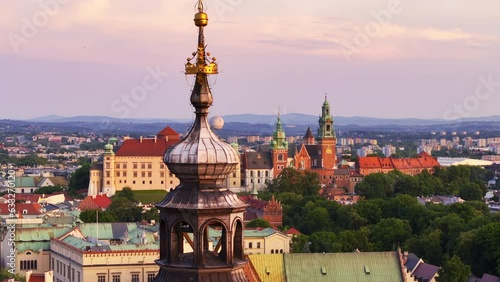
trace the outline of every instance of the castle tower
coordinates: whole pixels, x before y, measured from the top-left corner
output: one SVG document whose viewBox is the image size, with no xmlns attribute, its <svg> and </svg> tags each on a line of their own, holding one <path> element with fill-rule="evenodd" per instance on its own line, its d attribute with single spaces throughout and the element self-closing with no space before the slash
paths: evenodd
<svg viewBox="0 0 500 282">
<path fill-rule="evenodd" d="M 114 195 L 116 191 L 115 182 L 115 155 L 113 151 L 113 145 L 109 144 L 105 144 L 105 150 L 103 158 L 103 186 L 102 191 L 109 197 Z"/>
<path fill-rule="evenodd" d="M 273 135 L 273 139 L 270 146 L 270 150 L 272 159 L 274 174 L 276 176 L 280 174 L 283 169 L 287 167 L 288 155 L 288 143 L 286 140 L 285 132 L 283 130 L 280 116 L 279 112 L 276 125 L 276 128 Z"/>
<path fill-rule="evenodd" d="M 208 75 L 219 73 L 215 59 L 205 52 L 204 29 L 208 22 L 208 18 L 201 0 L 199 0 L 194 20 L 199 32 L 197 50 L 186 64 L 185 74 L 196 76 L 190 99 L 195 111 L 196 118 L 188 134 L 177 144 L 165 152 L 164 161 L 168 167 L 180 180 L 180 184 L 155 206 L 160 210 L 160 259 L 156 261 L 160 268 L 159 272 L 154 281 L 158 282 L 169 281 L 252 281 L 251 277 L 246 277 L 244 269 L 248 267 L 248 262 L 244 256 L 243 235 L 243 213 L 248 206 L 223 185 L 224 178 L 235 169 L 239 161 L 238 153 L 228 144 L 221 141 L 211 129 L 208 120 L 209 109 L 214 101 L 208 81 Z M 213 249 L 208 246 L 213 236 L 216 243 Z M 184 248 L 186 241 L 190 248 Z M 190 62 L 195 58 L 195 64 Z"/>
<path fill-rule="evenodd" d="M 327 100 L 327 96 L 325 93 L 325 100 L 322 106 L 322 114 L 319 120 L 319 125 L 317 138 L 318 152 L 322 161 L 321 167 L 329 169 L 333 169 L 336 164 L 336 139 L 335 132 L 333 126 L 333 118 L 330 112 L 330 106 Z"/>
</svg>

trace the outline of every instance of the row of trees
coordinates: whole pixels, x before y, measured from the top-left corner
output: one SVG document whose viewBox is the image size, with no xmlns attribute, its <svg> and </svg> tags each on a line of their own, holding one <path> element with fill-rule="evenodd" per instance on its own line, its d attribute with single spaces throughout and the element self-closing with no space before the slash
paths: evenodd
<svg viewBox="0 0 500 282">
<path fill-rule="evenodd" d="M 154 220 L 159 221 L 159 216 L 158 209 L 154 207 L 144 213 L 142 208 L 137 206 L 137 200 L 133 192 L 130 187 L 124 187 L 122 191 L 111 197 L 111 203 L 105 211 L 89 210 L 81 212 L 80 219 L 84 222 L 96 222 L 98 218 L 99 222 L 135 222 L 143 220 L 149 221 Z"/>
<path fill-rule="evenodd" d="M 357 184 L 355 188 L 357 193 L 369 199 L 391 197 L 398 194 L 405 194 L 413 196 L 452 195 L 457 195 L 466 200 L 482 200 L 486 192 L 486 182 L 494 176 L 493 174 L 480 167 L 466 166 L 452 166 L 448 168 L 435 167 L 433 175 L 426 170 L 415 176 L 408 175 L 404 174 L 399 171 L 393 171 L 387 174 L 381 173 L 374 173 L 366 176 L 363 182 Z"/>
<path fill-rule="evenodd" d="M 496 275 L 500 273 L 500 214 L 490 212 L 484 201 L 468 201 L 447 206 L 430 204 L 423 205 L 418 202 L 415 196 L 425 194 L 432 195 L 439 191 L 445 194 L 456 192 L 465 197 L 462 186 L 478 185 L 482 191 L 485 185 L 484 180 L 491 176 L 483 169 L 472 167 L 453 167 L 445 169 L 438 169 L 432 174 L 426 172 L 422 175 L 407 176 L 397 172 L 384 175 L 370 175 L 360 184 L 362 188 L 370 186 L 370 190 L 361 190 L 366 196 L 355 205 L 342 206 L 337 203 L 326 199 L 316 194 L 300 194 L 295 191 L 315 190 L 304 188 L 292 188 L 292 192 L 286 192 L 286 187 L 272 187 L 273 192 L 261 193 L 259 197 L 266 200 L 273 194 L 283 205 L 285 228 L 294 227 L 304 233 L 295 239 L 292 252 L 351 252 L 357 249 L 361 251 L 386 251 L 395 250 L 398 246 L 415 254 L 431 264 L 443 266 L 442 276 L 450 281 L 462 281 L 463 274 L 471 271 L 478 276 L 488 273 Z M 300 183 L 305 180 L 305 176 L 300 177 L 292 183 Z M 278 183 L 288 183 L 289 179 L 280 179 Z"/>
</svg>

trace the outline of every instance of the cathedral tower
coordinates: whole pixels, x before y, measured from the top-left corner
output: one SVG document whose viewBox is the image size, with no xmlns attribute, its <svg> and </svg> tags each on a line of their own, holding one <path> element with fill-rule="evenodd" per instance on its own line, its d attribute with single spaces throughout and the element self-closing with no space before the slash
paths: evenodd
<svg viewBox="0 0 500 282">
<path fill-rule="evenodd" d="M 278 112 L 278 116 L 276 126 L 270 148 L 273 165 L 273 169 L 275 177 L 280 174 L 283 169 L 287 167 L 288 155 L 288 143 L 286 139 L 285 133 L 282 126 L 280 115 Z"/>
<path fill-rule="evenodd" d="M 327 96 L 325 93 L 325 100 L 322 106 L 322 114 L 319 120 L 319 125 L 317 138 L 318 152 L 322 161 L 321 167 L 329 169 L 334 169 L 336 162 L 336 138 L 333 126 L 333 118 L 330 111 L 330 106 L 327 100 Z"/>
<path fill-rule="evenodd" d="M 194 20 L 195 24 L 198 28 L 198 47 L 186 64 L 185 74 L 195 76 L 194 84 L 191 95 L 191 103 L 195 109 L 196 118 L 189 133 L 177 144 L 173 146 L 165 153 L 164 160 L 168 167 L 180 180 L 180 185 L 170 191 L 163 201 L 155 205 L 160 211 L 160 258 L 156 263 L 161 267 L 154 281 L 158 282 L 169 281 L 254 281 L 244 273 L 249 265 L 244 255 L 243 236 L 243 213 L 248 206 L 223 184 L 225 177 L 235 169 L 239 162 L 238 153 L 228 144 L 220 140 L 210 127 L 208 120 L 209 109 L 213 102 L 213 98 L 208 80 L 208 75 L 219 73 L 215 58 L 205 51 L 204 28 L 208 23 L 208 18 L 201 0 L 199 0 Z"/>
</svg>

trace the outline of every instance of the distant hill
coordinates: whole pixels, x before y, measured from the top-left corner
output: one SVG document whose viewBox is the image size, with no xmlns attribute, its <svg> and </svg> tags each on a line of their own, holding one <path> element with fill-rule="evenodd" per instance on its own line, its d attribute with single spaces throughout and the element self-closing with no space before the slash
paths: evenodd
<svg viewBox="0 0 500 282">
<path fill-rule="evenodd" d="M 366 117 L 356 116 L 352 117 L 334 116 L 334 124 L 337 126 L 419 126 L 442 125 L 454 124 L 464 122 L 500 122 L 500 115 L 493 116 L 472 118 L 467 118 L 460 120 L 426 119 L 411 118 L 395 119 L 390 119 Z M 135 124 L 158 123 L 168 124 L 175 123 L 191 123 L 192 119 L 126 119 L 102 116 L 83 116 L 65 117 L 54 115 L 49 115 L 32 119 L 27 121 L 34 122 L 45 122 L 58 123 L 75 122 L 98 123 L 131 123 Z M 274 125 L 276 121 L 276 115 L 236 114 L 238 115 L 227 115 L 223 117 L 226 124 L 231 123 L 264 124 Z M 317 125 L 319 116 L 295 113 L 281 115 L 282 123 L 288 126 L 298 125 L 300 126 L 311 125 Z"/>
<path fill-rule="evenodd" d="M 170 119 L 136 119 L 118 118 L 103 116 L 84 116 L 64 117 L 56 115 L 51 115 L 47 116 L 34 118 L 27 121 L 34 122 L 50 122 L 54 123 L 77 122 L 100 123 L 100 122 L 105 123 L 113 122 L 116 123 L 135 123 L 139 124 L 152 123 L 183 123 L 190 122 L 190 119 L 178 119 L 174 120 Z"/>
</svg>

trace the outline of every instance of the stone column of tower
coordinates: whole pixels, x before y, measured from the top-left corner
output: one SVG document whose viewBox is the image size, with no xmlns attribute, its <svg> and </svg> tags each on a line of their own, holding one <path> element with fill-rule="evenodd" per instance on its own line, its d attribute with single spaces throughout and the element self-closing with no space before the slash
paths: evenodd
<svg viewBox="0 0 500 282">
<path fill-rule="evenodd" d="M 288 143 L 286 140 L 284 129 L 283 131 L 281 120 L 279 112 L 278 115 L 276 126 L 270 148 L 271 155 L 273 163 L 273 168 L 274 176 L 276 177 L 280 174 L 283 169 L 287 167 L 288 155 Z"/>
<path fill-rule="evenodd" d="M 115 155 L 113 151 L 113 145 L 109 144 L 105 144 L 105 150 L 103 158 L 103 186 L 102 191 L 109 197 L 115 194 L 116 190 L 115 183 Z"/>
<path fill-rule="evenodd" d="M 327 97 L 325 93 L 325 100 L 322 106 L 322 114 L 319 120 L 319 125 L 317 139 L 318 152 L 320 155 L 320 159 L 322 160 L 320 165 L 324 168 L 329 169 L 333 169 L 336 164 L 336 138 L 334 129 L 333 124 L 333 118 L 330 112 L 330 106 L 327 100 Z"/>
<path fill-rule="evenodd" d="M 189 133 L 177 144 L 173 146 L 165 153 L 164 161 L 168 167 L 180 180 L 180 185 L 168 193 L 164 200 L 155 205 L 160 211 L 160 258 L 156 262 L 161 267 L 155 281 L 253 281 L 245 275 L 245 268 L 249 266 L 244 254 L 243 237 L 243 213 L 248 206 L 236 195 L 223 185 L 225 177 L 234 170 L 239 162 L 239 155 L 230 145 L 220 140 L 210 127 L 208 120 L 209 109 L 214 101 L 208 81 L 208 75 L 219 73 L 215 58 L 210 58 L 209 52 L 205 52 L 204 29 L 208 22 L 208 17 L 200 0 L 197 7 L 198 11 L 195 15 L 194 21 L 199 33 L 197 50 L 186 64 L 186 74 L 196 76 L 190 100 L 195 110 L 196 118 Z M 195 58 L 195 64 L 190 62 Z"/>
</svg>

